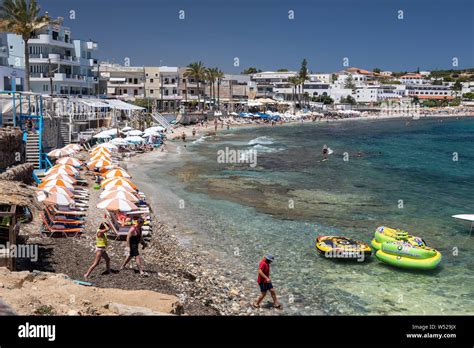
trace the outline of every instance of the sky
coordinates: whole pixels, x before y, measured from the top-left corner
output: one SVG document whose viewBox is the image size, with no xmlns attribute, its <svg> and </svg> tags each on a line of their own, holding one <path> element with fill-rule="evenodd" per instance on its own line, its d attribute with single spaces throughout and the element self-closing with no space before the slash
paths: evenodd
<svg viewBox="0 0 474 348">
<path fill-rule="evenodd" d="M 474 0 L 224 0 L 37 0 L 42 8 L 52 16 L 65 18 L 64 25 L 71 27 L 72 37 L 78 39 L 91 39 L 99 43 L 98 59 L 123 64 L 127 57 L 131 66 L 185 66 L 194 61 L 201 61 L 208 67 L 218 67 L 227 73 L 238 73 L 251 66 L 265 71 L 283 68 L 291 70 L 299 69 L 302 59 L 307 58 L 309 69 L 313 72 L 328 72 L 342 70 L 347 65 L 370 70 L 377 67 L 383 70 L 400 71 L 451 69 L 457 58 L 458 68 L 474 67 Z M 184 19 L 179 19 L 180 11 L 184 11 Z"/>
</svg>

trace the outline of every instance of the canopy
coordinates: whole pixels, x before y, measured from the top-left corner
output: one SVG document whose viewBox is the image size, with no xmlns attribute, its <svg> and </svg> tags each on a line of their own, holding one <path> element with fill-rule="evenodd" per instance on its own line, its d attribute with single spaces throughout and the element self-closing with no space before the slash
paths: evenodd
<svg viewBox="0 0 474 348">
<path fill-rule="evenodd" d="M 474 214 L 461 214 L 457 215 L 453 215 L 452 217 L 458 219 L 474 222 Z"/>
<path fill-rule="evenodd" d="M 110 141 L 110 142 L 115 145 L 128 145 L 128 142 L 123 138 L 115 138 Z"/>
<path fill-rule="evenodd" d="M 117 99 L 106 99 L 108 100 L 104 100 L 112 109 L 125 110 L 145 110 L 145 108 L 143 107 L 141 107 L 131 104 L 125 102 Z"/>
<path fill-rule="evenodd" d="M 109 108 L 110 106 L 102 101 L 98 99 L 90 99 L 82 98 L 84 99 L 79 99 L 79 102 L 95 108 Z"/>
<path fill-rule="evenodd" d="M 139 136 L 129 136 L 124 139 L 124 140 L 128 142 L 129 143 L 140 143 L 144 142 L 144 139 Z"/>
</svg>

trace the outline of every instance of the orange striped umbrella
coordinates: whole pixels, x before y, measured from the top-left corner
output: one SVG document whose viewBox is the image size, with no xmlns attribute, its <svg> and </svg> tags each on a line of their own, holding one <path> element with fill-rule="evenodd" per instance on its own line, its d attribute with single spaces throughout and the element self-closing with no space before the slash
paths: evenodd
<svg viewBox="0 0 474 348">
<path fill-rule="evenodd" d="M 41 188 L 43 189 L 41 190 L 49 193 L 57 193 L 69 196 L 69 197 L 73 197 L 74 195 L 74 193 L 70 190 L 64 187 L 60 186 L 51 186 L 47 187 Z"/>
<path fill-rule="evenodd" d="M 92 150 L 91 149 L 91 154 L 93 154 L 94 155 L 99 153 L 106 154 L 110 155 L 111 153 L 112 152 L 108 149 L 104 147 L 97 147 Z"/>
<path fill-rule="evenodd" d="M 130 193 L 135 194 L 136 192 L 133 188 L 124 186 L 113 186 L 108 189 L 103 191 L 100 196 L 102 199 L 104 195 L 110 192 L 112 192 L 121 191 Z"/>
<path fill-rule="evenodd" d="M 138 208 L 134 203 L 124 199 L 116 198 L 112 198 L 114 199 L 107 199 L 103 200 L 97 204 L 97 208 L 104 209 L 112 211 L 121 211 L 125 212 L 128 211 L 137 210 Z"/>
<path fill-rule="evenodd" d="M 121 177 L 111 177 L 113 178 L 108 178 L 104 180 L 101 183 L 102 188 L 112 182 L 117 182 L 119 183 L 119 187 L 121 182 L 126 182 L 132 186 L 135 186 L 130 179 L 125 178 Z M 116 186 L 118 185 L 113 185 Z"/>
<path fill-rule="evenodd" d="M 111 161 L 111 157 L 104 154 L 98 154 L 96 155 L 91 157 L 89 161 L 99 160 L 104 159 L 110 161 Z"/>
<path fill-rule="evenodd" d="M 39 203 L 40 202 L 45 201 L 43 202 L 47 204 L 68 205 L 74 203 L 74 200 L 70 197 L 66 195 L 63 195 L 59 193 L 38 192 L 37 196 L 38 198 Z"/>
<path fill-rule="evenodd" d="M 122 177 L 127 178 L 131 178 L 131 177 L 125 170 L 121 169 L 113 169 L 102 175 L 106 178 Z"/>
<path fill-rule="evenodd" d="M 73 178 L 72 177 L 62 173 L 57 173 L 59 174 L 53 174 L 46 176 L 40 180 L 43 182 L 57 179 L 61 179 L 62 180 L 70 183 L 73 184 L 77 182 L 77 180 Z"/>
<path fill-rule="evenodd" d="M 64 181 L 60 179 L 55 179 L 53 180 L 47 181 L 38 185 L 39 188 L 43 188 L 47 187 L 58 186 L 66 187 L 68 189 L 73 190 L 74 188 L 72 184 L 68 182 Z"/>
<path fill-rule="evenodd" d="M 106 159 L 99 159 L 97 160 L 93 160 L 87 163 L 88 168 L 90 169 L 99 168 L 113 164 L 110 161 Z"/>
<path fill-rule="evenodd" d="M 113 178 L 109 179 L 103 180 L 106 181 L 103 185 L 104 190 L 110 190 L 112 187 L 117 186 L 124 186 L 132 189 L 136 189 L 136 186 L 130 181 L 125 178 Z"/>
<path fill-rule="evenodd" d="M 131 202 L 138 202 L 139 198 L 132 194 L 128 192 L 124 191 L 105 191 L 105 194 L 99 198 L 107 199 L 111 199 L 115 198 L 120 199 L 124 199 Z"/>
<path fill-rule="evenodd" d="M 77 167 L 81 166 L 81 162 L 78 160 L 72 157 L 62 157 L 55 162 L 58 164 L 70 165 L 76 167 Z"/>
<path fill-rule="evenodd" d="M 73 167 L 69 165 L 63 165 L 59 164 L 61 165 L 56 165 L 49 169 L 45 174 L 48 175 L 54 174 L 65 173 L 70 176 L 73 176 L 77 174 L 78 172 L 78 170 Z"/>
</svg>

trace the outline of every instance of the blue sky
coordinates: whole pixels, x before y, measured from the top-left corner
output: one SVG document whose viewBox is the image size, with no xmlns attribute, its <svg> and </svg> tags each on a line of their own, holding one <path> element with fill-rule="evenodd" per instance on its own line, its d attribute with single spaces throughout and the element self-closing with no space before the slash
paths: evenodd
<svg viewBox="0 0 474 348">
<path fill-rule="evenodd" d="M 48 10 L 51 16 L 64 16 L 66 25 L 70 26 L 74 38 L 93 39 L 99 43 L 98 59 L 123 63 L 126 57 L 130 58 L 131 65 L 157 65 L 184 66 L 193 61 L 201 60 L 208 66 L 216 66 L 229 73 L 239 72 L 251 65 L 263 70 L 274 70 L 279 68 L 298 69 L 302 59 L 306 57 L 313 72 L 326 72 L 344 69 L 343 60 L 347 56 L 350 66 L 370 69 L 378 67 L 388 71 L 443 68 L 452 68 L 452 57 L 458 58 L 459 67 L 474 67 L 474 0 L 325 0 L 165 0 L 38 0 L 43 10 Z M 185 11 L 185 20 L 178 19 L 180 9 Z M 294 20 L 287 19 L 289 10 L 294 10 Z M 240 67 L 234 67 L 234 57 L 239 57 Z M 76 19 L 69 19 L 70 10 L 74 10 Z M 397 19 L 399 10 L 403 11 L 403 19 Z"/>
</svg>

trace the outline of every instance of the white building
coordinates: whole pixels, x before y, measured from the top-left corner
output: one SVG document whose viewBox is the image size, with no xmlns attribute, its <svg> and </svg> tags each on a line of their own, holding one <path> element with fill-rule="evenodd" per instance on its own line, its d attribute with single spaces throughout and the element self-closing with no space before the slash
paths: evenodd
<svg viewBox="0 0 474 348">
<path fill-rule="evenodd" d="M 135 67 L 123 66 L 119 64 L 113 64 L 106 62 L 101 62 L 99 67 L 100 79 L 104 81 L 106 85 L 106 89 L 104 94 L 108 97 L 116 98 L 126 100 L 134 100 L 138 98 L 145 98 L 145 71 L 144 67 Z"/>
<path fill-rule="evenodd" d="M 424 77 L 424 76 L 418 73 L 409 73 L 407 74 L 402 76 L 398 79 L 402 84 L 409 85 L 419 85 L 429 83 Z"/>
<path fill-rule="evenodd" d="M 0 91 L 5 90 L 9 91 L 13 89 L 13 88 L 18 91 L 22 91 L 23 90 L 25 74 L 24 73 L 24 69 L 13 67 L 15 66 L 9 66 L 8 60 L 9 56 L 9 49 L 7 39 L 7 33 L 0 33 Z"/>
<path fill-rule="evenodd" d="M 30 60 L 30 88 L 32 92 L 59 95 L 96 95 L 98 81 L 93 71 L 98 62 L 93 56 L 98 47 L 97 43 L 90 40 L 86 41 L 73 39 L 69 28 L 59 25 L 51 25 L 37 32 L 36 36 L 29 40 L 28 45 Z M 7 43 L 9 52 L 8 65 L 24 69 L 25 64 L 24 55 L 24 43 L 21 36 L 7 32 Z"/>
<path fill-rule="evenodd" d="M 270 98 L 274 96 L 274 87 L 276 83 L 288 82 L 288 78 L 292 77 L 297 75 L 297 72 L 293 71 L 283 72 L 278 72 L 269 71 L 265 72 L 261 72 L 257 73 L 251 75 L 251 80 L 255 82 L 257 88 L 256 97 L 266 97 Z"/>
</svg>

